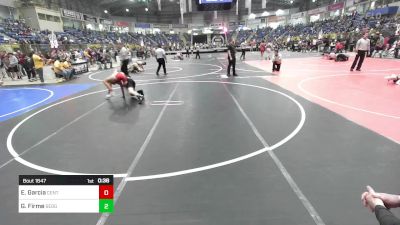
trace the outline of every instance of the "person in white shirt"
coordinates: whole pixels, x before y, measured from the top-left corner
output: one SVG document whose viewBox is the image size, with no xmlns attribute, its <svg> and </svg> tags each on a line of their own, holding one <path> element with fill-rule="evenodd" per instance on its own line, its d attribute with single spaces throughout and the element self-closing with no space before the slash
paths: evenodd
<svg viewBox="0 0 400 225">
<path fill-rule="evenodd" d="M 351 67 L 350 71 L 353 71 L 356 65 L 357 65 L 356 71 L 361 71 L 361 67 L 362 65 L 366 55 L 370 49 L 370 41 L 368 38 L 368 33 L 365 33 L 363 37 L 357 41 L 356 46 L 356 50 L 357 54 Z M 358 66 L 357 64 L 358 61 Z"/>
<path fill-rule="evenodd" d="M 159 71 L 162 65 L 163 68 L 164 74 L 165 75 L 167 75 L 166 68 L 166 54 L 164 50 L 164 49 L 161 48 L 161 45 L 159 45 L 155 52 L 156 58 L 159 65 L 158 66 L 157 70 L 156 75 L 159 76 Z"/>
<path fill-rule="evenodd" d="M 273 72 L 277 71 L 278 73 L 280 70 L 282 59 L 282 55 L 278 52 L 280 51 L 276 50 L 275 51 L 272 57 L 273 66 L 272 71 Z"/>
<path fill-rule="evenodd" d="M 130 77 L 129 76 L 128 66 L 130 57 L 129 55 L 129 51 L 124 45 L 120 50 L 121 69 L 121 73 L 122 71 L 126 76 Z"/>
<path fill-rule="evenodd" d="M 19 75 L 18 64 L 18 60 L 14 54 L 12 53 L 8 53 L 9 61 L 8 71 L 11 75 L 12 80 L 16 79 L 14 78 L 17 77 L 18 79 L 22 79 L 22 76 Z"/>
</svg>

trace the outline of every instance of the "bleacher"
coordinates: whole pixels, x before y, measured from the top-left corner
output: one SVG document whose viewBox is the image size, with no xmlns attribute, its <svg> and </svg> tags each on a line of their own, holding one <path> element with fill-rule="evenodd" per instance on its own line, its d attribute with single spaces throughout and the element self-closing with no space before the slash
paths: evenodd
<svg viewBox="0 0 400 225">
<path fill-rule="evenodd" d="M 284 39 L 297 36 L 316 37 L 320 34 L 339 34 L 351 32 L 367 28 L 371 28 L 380 30 L 389 33 L 395 28 L 396 23 L 400 23 L 399 19 L 384 16 L 380 18 L 374 17 L 367 18 L 358 14 L 318 21 L 312 23 L 292 25 L 279 26 L 275 29 L 268 27 L 260 29 L 234 31 L 228 35 L 228 39 L 235 36 L 237 43 L 242 43 L 250 38 L 260 42 L 263 40 L 272 41 L 279 39 Z M 78 44 L 108 44 L 125 43 L 141 45 L 142 43 L 147 46 L 156 46 L 160 44 L 164 46 L 178 46 L 182 47 L 184 42 L 180 39 L 180 35 L 176 34 L 157 33 L 155 34 L 129 33 L 124 33 L 84 30 L 65 28 L 63 32 L 56 32 L 57 39 L 62 43 L 68 42 Z M 50 31 L 34 31 L 22 20 L 3 19 L 0 23 L 0 43 L 6 43 L 6 36 L 10 37 L 11 42 L 39 44 L 49 44 L 48 37 Z M 182 35 L 190 40 L 188 34 Z"/>
</svg>

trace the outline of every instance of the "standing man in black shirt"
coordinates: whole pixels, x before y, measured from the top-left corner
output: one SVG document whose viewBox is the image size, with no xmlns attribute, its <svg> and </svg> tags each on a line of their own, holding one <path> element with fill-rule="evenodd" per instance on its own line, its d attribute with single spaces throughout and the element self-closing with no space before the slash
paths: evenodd
<svg viewBox="0 0 400 225">
<path fill-rule="evenodd" d="M 190 48 L 188 44 L 185 49 L 186 51 L 186 58 L 189 58 L 190 57 L 189 53 L 190 54 L 189 52 Z"/>
<path fill-rule="evenodd" d="M 233 76 L 239 76 L 236 73 L 235 69 L 236 63 L 236 57 L 235 42 L 233 39 L 230 44 L 229 46 L 228 44 L 228 64 L 229 62 L 227 69 L 227 75 L 229 78 L 230 74 L 230 68 L 232 65 L 233 72 Z"/>
<path fill-rule="evenodd" d="M 196 59 L 200 59 L 200 48 L 198 45 L 196 48 Z"/>
</svg>

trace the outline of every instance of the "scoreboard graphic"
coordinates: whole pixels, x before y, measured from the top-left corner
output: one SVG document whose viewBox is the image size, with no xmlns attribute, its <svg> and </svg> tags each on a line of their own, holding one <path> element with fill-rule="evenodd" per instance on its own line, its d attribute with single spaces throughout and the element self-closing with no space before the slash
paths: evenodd
<svg viewBox="0 0 400 225">
<path fill-rule="evenodd" d="M 25 175 L 19 175 L 19 204 L 18 202 L 19 213 L 113 213 L 114 209 L 114 181 L 112 175 Z"/>
</svg>

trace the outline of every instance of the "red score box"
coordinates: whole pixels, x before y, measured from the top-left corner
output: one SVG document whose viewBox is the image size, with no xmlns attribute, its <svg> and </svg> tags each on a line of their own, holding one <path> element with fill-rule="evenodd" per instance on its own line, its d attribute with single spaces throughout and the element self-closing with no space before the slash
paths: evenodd
<svg viewBox="0 0 400 225">
<path fill-rule="evenodd" d="M 114 193 L 113 185 L 99 185 L 99 199 L 113 199 Z"/>
</svg>

